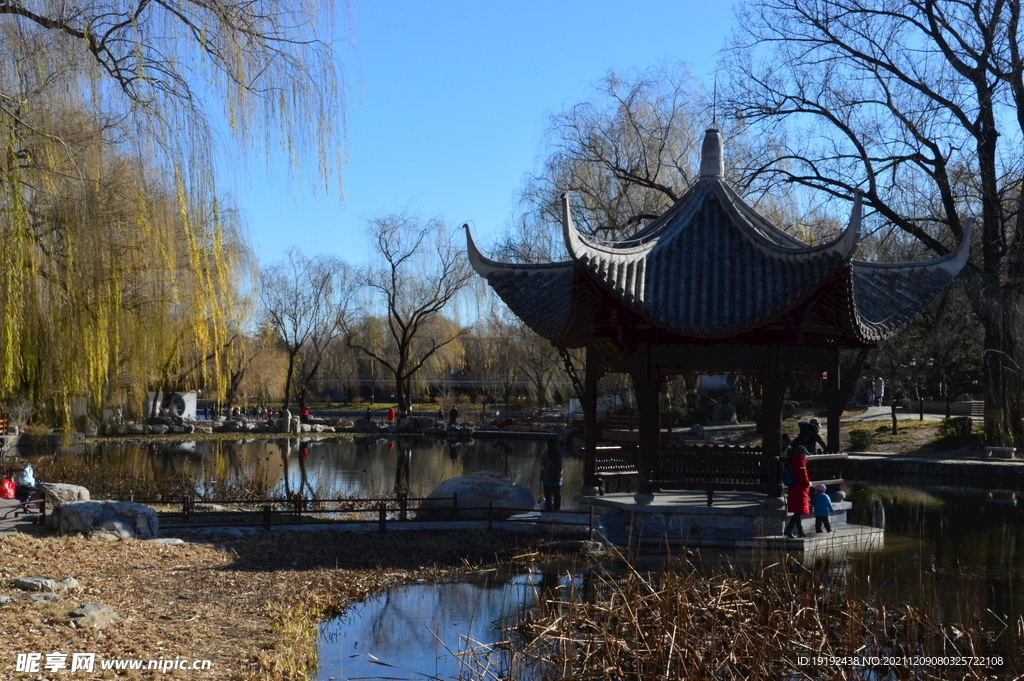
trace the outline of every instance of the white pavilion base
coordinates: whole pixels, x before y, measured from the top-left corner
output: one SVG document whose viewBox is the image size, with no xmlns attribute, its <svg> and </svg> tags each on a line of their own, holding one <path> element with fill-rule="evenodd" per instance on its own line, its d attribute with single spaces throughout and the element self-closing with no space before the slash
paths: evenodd
<svg viewBox="0 0 1024 681">
<path fill-rule="evenodd" d="M 847 524 L 847 512 L 853 505 L 849 502 L 833 502 L 836 513 L 831 517 L 832 533 L 814 533 L 815 523 L 813 516 L 805 517 L 802 523 L 806 538 L 789 539 L 782 534 L 788 517 L 780 499 L 768 499 L 759 492 L 715 492 L 713 506 L 708 508 L 704 491 L 657 492 L 651 503 L 639 504 L 630 493 L 617 493 L 600 496 L 578 496 L 577 501 L 583 510 L 593 507 L 605 538 L 615 544 L 634 547 L 657 545 L 735 549 L 751 549 L 756 548 L 794 550 L 815 553 L 865 549 L 879 547 L 883 544 L 883 529 Z"/>
</svg>

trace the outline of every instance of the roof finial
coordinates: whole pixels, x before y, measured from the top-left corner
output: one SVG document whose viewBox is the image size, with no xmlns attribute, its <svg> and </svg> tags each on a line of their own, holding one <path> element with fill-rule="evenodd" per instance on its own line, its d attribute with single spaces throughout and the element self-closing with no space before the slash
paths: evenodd
<svg viewBox="0 0 1024 681">
<path fill-rule="evenodd" d="M 717 74 L 716 72 L 714 77 L 713 96 L 712 126 L 712 128 L 717 128 Z"/>
<path fill-rule="evenodd" d="M 724 162 L 722 148 L 722 139 L 720 131 L 715 126 L 706 130 L 703 142 L 700 173 L 700 178 L 724 178 Z"/>
</svg>

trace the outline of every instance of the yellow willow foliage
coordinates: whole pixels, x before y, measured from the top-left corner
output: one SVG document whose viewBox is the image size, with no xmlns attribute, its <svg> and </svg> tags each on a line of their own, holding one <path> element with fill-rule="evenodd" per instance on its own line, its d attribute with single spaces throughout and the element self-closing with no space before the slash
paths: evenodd
<svg viewBox="0 0 1024 681">
<path fill-rule="evenodd" d="M 69 401 L 86 396 L 97 412 L 104 404 L 140 405 L 146 389 L 200 387 L 219 396 L 224 390 L 225 357 L 249 307 L 237 303 L 251 264 L 233 212 L 219 200 L 218 175 L 245 165 L 249 151 L 287 153 L 293 172 L 300 173 L 304 159 L 315 157 L 320 180 L 339 179 L 344 115 L 342 78 L 333 51 L 336 3 L 311 0 L 165 0 L 91 0 L 70 6 L 62 0 L 40 0 L 29 3 L 0 3 L 0 312 L 0 400 L 22 395 L 67 422 Z M 238 143 L 234 157 L 219 156 L 215 132 Z"/>
<path fill-rule="evenodd" d="M 202 204 L 203 191 L 190 195 L 181 177 L 172 191 L 163 186 L 154 170 L 103 142 L 100 135 L 80 134 L 74 148 L 34 139 L 32 164 L 10 170 L 0 198 L 0 253 L 4 284 L 0 292 L 4 343 L 0 350 L 0 393 L 23 395 L 66 423 L 69 403 L 73 397 L 87 397 L 94 410 L 111 403 L 141 404 L 145 390 L 163 387 L 202 388 L 221 395 L 225 386 L 219 358 L 228 342 L 228 326 L 235 326 L 236 291 L 246 270 L 248 252 L 230 216 L 214 201 Z"/>
</svg>

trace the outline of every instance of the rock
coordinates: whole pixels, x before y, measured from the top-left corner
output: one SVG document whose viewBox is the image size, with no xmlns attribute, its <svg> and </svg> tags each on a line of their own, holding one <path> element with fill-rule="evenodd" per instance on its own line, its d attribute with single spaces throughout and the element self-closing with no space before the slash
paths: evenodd
<svg viewBox="0 0 1024 681">
<path fill-rule="evenodd" d="M 36 488 L 43 493 L 48 507 L 56 507 L 66 503 L 78 501 L 86 501 L 90 500 L 90 494 L 88 489 L 81 486 L 62 483 L 37 483 Z"/>
<path fill-rule="evenodd" d="M 88 536 L 89 539 L 93 541 L 120 541 L 121 537 L 114 533 L 100 530 L 93 530 Z"/>
<path fill-rule="evenodd" d="M 338 418 L 333 424 L 334 427 L 339 428 L 353 428 L 355 424 L 351 420 Z"/>
<path fill-rule="evenodd" d="M 0 595 L 0 605 L 4 605 L 9 604 L 15 601 L 14 597 L 4 595 Z"/>
<path fill-rule="evenodd" d="M 34 593 L 30 594 L 26 594 L 22 600 L 41 603 L 57 602 L 63 600 L 62 596 L 56 593 Z"/>
<path fill-rule="evenodd" d="M 296 423 L 292 422 L 296 429 L 296 432 L 301 433 L 308 433 L 312 432 L 312 425 L 308 423 L 304 424 L 300 422 Z"/>
<path fill-rule="evenodd" d="M 179 538 L 155 538 L 155 539 L 146 540 L 154 544 L 165 546 L 177 546 L 184 545 L 187 543 L 185 541 Z"/>
<path fill-rule="evenodd" d="M 13 587 L 27 591 L 46 592 L 54 593 L 74 589 L 80 588 L 80 585 L 76 579 L 72 577 L 68 577 L 61 579 L 43 576 L 28 576 L 30 577 L 15 578 L 9 579 L 9 584 Z"/>
<path fill-rule="evenodd" d="M 459 512 L 459 517 L 481 519 L 488 518 L 487 506 L 492 501 L 495 508 L 494 518 L 504 518 L 534 509 L 535 503 L 532 493 L 529 488 L 511 482 L 504 473 L 497 471 L 479 471 L 466 476 L 446 480 L 436 487 L 421 504 L 418 511 L 418 517 L 429 517 L 447 513 L 454 503 L 450 497 L 457 494 L 458 508 L 473 508 L 477 510 Z"/>
<path fill-rule="evenodd" d="M 138 424 L 123 424 L 119 429 L 119 435 L 143 435 L 147 433 L 146 426 Z"/>
<path fill-rule="evenodd" d="M 433 418 L 425 417 L 411 417 L 409 420 L 409 425 L 412 430 L 421 431 L 434 427 L 437 424 Z"/>
<path fill-rule="evenodd" d="M 122 619 L 114 610 L 107 606 L 99 603 L 90 603 L 81 606 L 69 612 L 68 617 L 72 624 L 80 628 L 103 629 Z"/>
<path fill-rule="evenodd" d="M 155 425 L 150 425 L 146 427 L 147 434 L 154 435 L 159 435 L 166 434 L 169 430 L 170 426 L 161 424 Z"/>
<path fill-rule="evenodd" d="M 147 422 L 150 425 L 164 425 L 169 426 L 174 424 L 174 420 L 170 417 L 162 416 L 155 416 L 148 419 Z"/>
<path fill-rule="evenodd" d="M 198 511 L 221 512 L 227 510 L 224 506 L 217 504 L 199 502 L 191 504 L 191 508 Z"/>
<path fill-rule="evenodd" d="M 102 500 L 93 500 L 67 503 L 55 509 L 48 519 L 51 525 L 59 528 L 62 533 L 74 533 L 89 534 L 94 530 L 103 530 L 105 522 L 117 520 L 121 521 L 134 532 L 136 537 L 145 539 L 158 536 L 159 532 L 158 518 L 154 510 L 141 504 L 130 502 Z"/>
<path fill-rule="evenodd" d="M 135 539 L 135 531 L 123 521 L 119 520 L 111 520 L 103 523 L 100 528 L 102 531 L 113 534 L 119 539 Z"/>
</svg>

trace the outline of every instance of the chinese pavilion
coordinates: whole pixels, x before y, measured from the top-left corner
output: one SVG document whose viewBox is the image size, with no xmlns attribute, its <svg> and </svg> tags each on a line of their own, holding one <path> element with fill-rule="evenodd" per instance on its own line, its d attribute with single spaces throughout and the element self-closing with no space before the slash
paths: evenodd
<svg viewBox="0 0 1024 681">
<path fill-rule="evenodd" d="M 828 374 L 827 441 L 830 452 L 840 452 L 839 421 L 847 394 L 839 387 L 839 349 L 872 347 L 905 327 L 947 287 L 968 260 L 970 234 L 948 255 L 926 262 L 883 264 L 854 260 L 861 229 L 861 201 L 857 195 L 848 227 L 832 242 L 812 247 L 781 230 L 745 202 L 725 180 L 720 130 L 708 129 L 704 137 L 699 181 L 660 217 L 623 242 L 603 243 L 580 234 L 573 224 L 568 198 L 563 196 L 563 232 L 570 260 L 545 264 L 502 263 L 485 258 L 476 247 L 467 227 L 468 255 L 472 265 L 517 316 L 556 347 L 587 348 L 583 386 L 585 487 L 596 486 L 600 464 L 597 448 L 596 394 L 599 376 L 612 371 L 631 374 L 639 410 L 639 442 L 634 465 L 646 490 L 696 488 L 718 489 L 756 488 L 778 497 L 781 422 L 787 374 L 810 371 Z M 762 382 L 763 447 L 738 453 L 709 447 L 672 451 L 662 442 L 658 401 L 664 381 L 679 373 L 716 374 L 739 372 L 757 376 Z"/>
</svg>

